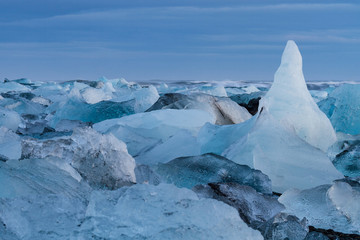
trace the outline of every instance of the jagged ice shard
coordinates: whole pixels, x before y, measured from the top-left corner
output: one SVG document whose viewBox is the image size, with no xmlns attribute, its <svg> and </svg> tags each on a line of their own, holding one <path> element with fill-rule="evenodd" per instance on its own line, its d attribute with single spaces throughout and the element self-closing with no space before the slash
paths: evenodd
<svg viewBox="0 0 360 240">
<path fill-rule="evenodd" d="M 249 132 L 238 131 L 240 138 L 226 149 L 222 154 L 239 164 L 246 164 L 267 174 L 272 181 L 274 191 L 282 192 L 289 188 L 295 188 L 304 189 L 330 183 L 334 180 L 344 176 L 337 171 L 324 151 L 336 140 L 335 134 L 330 122 L 325 115 L 319 110 L 307 89 L 302 72 L 302 63 L 301 56 L 296 45 L 293 41 L 289 41 L 284 51 L 280 67 L 276 73 L 273 85 L 269 91 L 261 101 L 258 113 L 252 120 L 244 123 Z"/>
<path fill-rule="evenodd" d="M 333 128 L 329 120 L 323 112 L 319 109 L 308 90 L 305 81 L 302 70 L 302 57 L 295 42 L 289 39 L 282 56 L 281 64 L 274 76 L 274 81 L 271 87 L 265 96 L 260 102 L 259 109 L 264 108 L 275 118 L 285 124 L 294 128 L 297 135 L 303 140 L 325 152 L 332 144 L 336 142 L 336 136 Z"/>
</svg>

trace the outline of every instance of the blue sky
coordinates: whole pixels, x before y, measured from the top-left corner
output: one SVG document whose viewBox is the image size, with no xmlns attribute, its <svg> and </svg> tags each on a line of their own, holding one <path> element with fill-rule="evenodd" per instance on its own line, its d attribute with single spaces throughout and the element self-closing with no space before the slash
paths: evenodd
<svg viewBox="0 0 360 240">
<path fill-rule="evenodd" d="M 296 41 L 303 56 L 305 77 L 308 81 L 319 80 L 360 80 L 360 1 L 273 1 L 239 0 L 235 1 L 203 0 L 131 0 L 127 1 L 119 0 L 31 0 L 0 0 L 0 78 L 13 78 L 26 77 L 36 80 L 96 79 L 101 76 L 112 78 L 123 77 L 131 81 L 155 79 L 176 80 L 271 80 L 279 64 L 282 51 L 288 38 Z"/>
</svg>

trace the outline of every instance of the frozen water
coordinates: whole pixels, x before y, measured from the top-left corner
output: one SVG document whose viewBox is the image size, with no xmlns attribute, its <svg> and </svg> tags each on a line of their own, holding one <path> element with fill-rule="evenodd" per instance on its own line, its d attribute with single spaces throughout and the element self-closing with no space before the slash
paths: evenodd
<svg viewBox="0 0 360 240">
<path fill-rule="evenodd" d="M 351 134 L 353 135 L 360 134 L 360 107 L 358 102 L 360 95 L 360 85 L 356 84 L 343 84 L 335 89 L 330 93 L 328 98 L 320 102 L 319 103 L 320 108 L 325 112 L 330 119 L 336 131 L 339 131 Z"/>
<path fill-rule="evenodd" d="M 199 185 L 194 188 L 194 192 L 198 192 L 199 196 L 204 197 L 208 197 L 213 198 L 226 203 L 233 207 L 237 209 L 242 219 L 253 228 L 257 228 L 263 223 L 271 219 L 281 211 L 284 209 L 284 206 L 278 202 L 276 198 L 256 192 L 253 188 L 235 183 L 230 182 L 228 183 L 210 183 L 207 185 Z"/>
<path fill-rule="evenodd" d="M 21 84 L 14 82 L 3 82 L 5 83 L 0 83 L 0 93 L 13 92 L 25 92 L 30 91 L 30 88 L 27 87 Z"/>
<path fill-rule="evenodd" d="M 112 99 L 112 91 L 108 91 L 101 89 L 89 87 L 87 87 L 81 90 L 81 94 L 86 103 L 93 104 L 103 101 Z"/>
<path fill-rule="evenodd" d="M 125 142 L 129 148 L 129 153 L 133 155 L 139 163 L 152 164 L 159 162 L 166 162 L 180 156 L 186 156 L 200 153 L 200 148 L 195 137 L 198 132 L 203 125 L 208 122 L 214 123 L 215 119 L 209 113 L 199 110 L 181 110 L 165 109 L 149 112 L 136 114 L 116 119 L 107 120 L 93 125 L 95 129 L 100 132 L 105 133 L 111 132 L 114 136 Z"/>
<path fill-rule="evenodd" d="M 332 229 L 336 231 L 347 233 L 355 233 L 359 234 L 360 214 L 359 206 L 360 194 L 360 187 L 353 187 L 344 182 L 337 182 L 332 185 L 324 185 L 314 188 L 302 191 L 296 190 L 287 190 L 279 199 L 280 202 L 285 205 L 287 213 L 295 215 L 300 218 L 306 217 L 311 225 L 318 228 L 327 229 Z"/>
<path fill-rule="evenodd" d="M 260 101 L 259 109 L 266 109 L 272 116 L 283 124 L 294 128 L 297 135 L 303 140 L 325 152 L 336 140 L 336 136 L 333 128 L 329 120 L 323 112 L 318 107 L 308 91 L 302 71 L 302 57 L 294 41 L 288 41 L 281 60 L 281 64 L 275 75 L 273 84 L 265 96 Z"/>
<path fill-rule="evenodd" d="M 259 192 L 271 194 L 272 192 L 270 179 L 264 174 L 245 165 L 239 165 L 223 157 L 213 154 L 205 154 L 199 156 L 183 157 L 175 159 L 165 164 L 159 164 L 156 171 L 166 182 L 174 184 L 179 187 L 184 187 L 191 188 L 199 184 L 204 184 L 212 182 L 235 182 L 244 185 L 248 185 L 254 188 Z"/>
<path fill-rule="evenodd" d="M 60 137 L 46 140 L 28 139 L 24 139 L 22 145 L 22 158 L 45 158 L 51 156 L 60 158 L 69 163 L 80 173 L 82 177 L 95 187 L 104 187 L 113 189 L 136 182 L 134 170 L 135 166 L 135 160 L 129 155 L 125 144 L 110 134 L 104 135 L 98 133 L 90 128 L 75 129 L 71 136 Z"/>
<path fill-rule="evenodd" d="M 190 81 L 174 82 L 152 81 L 145 83 L 128 82 L 124 79 L 75 80 L 64 82 L 32 82 L 28 79 L 6 80 L 0 84 L 0 203 L 0 239 L 216 239 L 262 239 L 259 230 L 265 239 L 323 239 L 322 233 L 330 238 L 351 236 L 332 231 L 360 234 L 359 183 L 359 137 L 345 134 L 360 134 L 358 96 L 359 86 L 354 84 L 324 83 L 305 83 L 302 71 L 302 59 L 295 42 L 289 41 L 282 56 L 282 60 L 271 87 L 267 82 L 248 83 L 237 81 L 210 82 Z M 280 198 L 286 209 L 277 201 L 277 192 L 284 193 Z M 248 228 L 238 213 L 248 224 L 259 231 Z M 309 234 L 305 217 L 309 220 Z M 331 123 L 335 126 L 337 137 Z M 197 191 L 197 196 L 190 188 Z M 324 112 L 317 107 L 316 102 Z"/>
<path fill-rule="evenodd" d="M 277 192 L 283 192 L 287 189 L 293 187 L 303 189 L 317 186 L 322 184 L 331 183 L 333 180 L 344 177 L 341 173 L 337 171 L 326 154 L 319 149 L 308 144 L 297 136 L 291 127 L 288 128 L 264 110 L 260 114 L 256 115 L 252 121 L 255 121 L 254 125 L 250 131 L 244 134 L 243 129 L 239 128 L 239 140 L 230 146 L 224 153 L 226 157 L 240 164 L 245 164 L 260 170 L 272 179 L 273 190 Z M 243 124 L 250 124 L 249 121 Z"/>
<path fill-rule="evenodd" d="M 90 188 L 86 183 L 74 179 L 71 175 L 57 167 L 46 159 L 32 159 L 34 160 L 10 161 L 3 163 L 0 162 L 0 178 L 1 182 L 0 191 L 0 222 L 4 223 L 0 229 L 0 235 L 2 239 L 9 239 L 6 237 L 10 235 L 16 239 L 23 239 L 27 240 L 38 239 L 70 239 L 81 220 L 85 215 L 85 211 Z"/>
<path fill-rule="evenodd" d="M 117 118 L 134 113 L 134 102 L 129 101 L 127 102 L 122 102 L 102 101 L 95 104 L 88 104 L 79 100 L 80 99 L 72 98 L 64 102 L 60 102 L 53 105 L 47 109 L 48 114 L 55 111 L 54 115 L 50 121 L 50 126 L 54 127 L 62 120 L 79 120 L 85 122 L 90 122 L 95 123 L 103 121 L 107 119 Z"/>
<path fill-rule="evenodd" d="M 151 85 L 146 88 L 143 88 L 139 90 L 134 92 L 133 95 L 135 99 L 135 104 L 134 109 L 135 107 L 135 112 L 143 112 L 147 110 L 149 108 L 157 101 L 160 96 L 158 94 L 157 89 L 153 86 Z"/>
<path fill-rule="evenodd" d="M 165 163 L 178 157 L 198 155 L 200 154 L 200 145 L 197 141 L 196 137 L 193 136 L 190 131 L 184 130 L 180 130 L 172 136 L 167 139 L 162 143 L 157 142 L 157 145 L 151 149 L 135 157 L 138 163 L 150 164 L 150 165 L 158 163 Z"/>
<path fill-rule="evenodd" d="M 268 221 L 262 226 L 260 230 L 263 235 L 265 240 L 277 240 L 281 239 L 286 240 L 286 239 L 297 240 L 303 240 L 307 236 L 308 230 L 306 224 L 307 223 L 305 218 L 300 221 L 297 217 L 282 213 L 280 213 Z"/>
<path fill-rule="evenodd" d="M 142 164 L 136 166 L 135 171 L 136 179 L 137 183 L 142 184 L 149 184 L 156 185 L 160 184 L 161 180 L 160 181 L 160 176 L 152 170 L 150 166 Z"/>
<path fill-rule="evenodd" d="M 161 184 L 157 186 L 149 185 L 139 184 L 128 188 L 124 188 L 113 191 L 95 191 L 91 194 L 90 201 L 86 213 L 86 218 L 81 227 L 79 239 L 88 239 L 92 238 L 105 239 L 117 239 L 120 237 L 123 239 L 238 239 L 240 235 L 242 239 L 247 240 L 263 239 L 260 233 L 248 227 L 240 218 L 235 209 L 223 203 L 210 199 L 199 199 L 194 192 L 187 189 L 180 189 L 171 185 Z"/>
<path fill-rule="evenodd" d="M 0 160 L 5 161 L 11 159 L 19 159 L 21 156 L 21 141 L 19 136 L 10 130 L 5 127 L 1 126 L 0 127 Z"/>
<path fill-rule="evenodd" d="M 209 95 L 197 93 L 198 94 L 185 95 L 177 93 L 168 93 L 161 96 L 155 104 L 150 108 L 146 111 L 151 111 L 161 109 L 198 109 L 206 111 L 213 115 L 216 119 L 216 124 L 222 125 L 226 124 L 230 124 L 239 123 L 248 120 L 251 116 L 246 109 L 240 106 L 228 98 L 222 98 L 216 97 Z"/>
<path fill-rule="evenodd" d="M 21 119 L 18 113 L 14 111 L 10 110 L 0 107 L 0 126 L 6 127 L 7 128 L 13 131 L 16 131 L 21 123 Z"/>
<path fill-rule="evenodd" d="M 346 176 L 353 177 L 360 176 L 360 160 L 359 162 L 360 154 L 360 140 L 358 137 L 348 136 L 339 136 L 343 138 L 341 139 L 329 149 L 328 155 L 329 155 L 335 167 Z"/>
</svg>

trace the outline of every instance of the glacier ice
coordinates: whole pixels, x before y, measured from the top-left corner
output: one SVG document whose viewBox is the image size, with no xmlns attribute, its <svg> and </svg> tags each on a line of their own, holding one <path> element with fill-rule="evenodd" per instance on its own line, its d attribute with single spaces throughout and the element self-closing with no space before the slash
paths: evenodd
<svg viewBox="0 0 360 240">
<path fill-rule="evenodd" d="M 336 140 L 336 136 L 333 128 L 329 120 L 323 112 L 318 107 L 308 91 L 302 71 L 302 58 L 297 46 L 294 41 L 288 41 L 283 53 L 280 66 L 275 74 L 274 81 L 271 87 L 264 97 L 260 101 L 259 109 L 265 108 L 272 116 L 283 124 L 294 128 L 298 136 L 305 141 L 325 152 Z"/>
<path fill-rule="evenodd" d="M 293 215 L 289 215 L 284 213 L 279 213 L 274 217 L 269 220 L 259 228 L 263 235 L 265 240 L 291 239 L 292 240 L 304 240 L 308 233 L 307 222 L 305 218 L 301 220 Z"/>
<path fill-rule="evenodd" d="M 325 112 L 330 119 L 336 131 L 338 131 L 354 135 L 360 134 L 360 107 L 358 103 L 359 98 L 360 94 L 360 84 L 343 84 L 332 91 L 327 98 L 320 102 L 319 103 L 320 108 Z"/>
<path fill-rule="evenodd" d="M 0 178 L 1 182 L 0 191 L 0 222 L 4 223 L 0 229 L 0 234 L 1 238 L 6 237 L 11 235 L 15 239 L 70 239 L 79 224 L 85 215 L 88 197 L 90 193 L 91 189 L 86 183 L 75 179 L 65 171 L 58 168 L 47 159 L 30 159 L 19 161 L 9 161 L 5 163 L 0 163 Z"/>
<path fill-rule="evenodd" d="M 12 131 L 6 128 L 7 127 L 0 126 L 0 160 L 5 161 L 11 159 L 19 159 L 21 156 L 21 140 L 19 136 Z"/>
<path fill-rule="evenodd" d="M 47 113 L 51 113 L 56 112 L 53 116 L 49 117 L 49 126 L 55 127 L 62 120 L 79 120 L 84 122 L 88 122 L 95 123 L 103 121 L 107 119 L 117 118 L 134 113 L 134 103 L 131 101 L 123 102 L 103 101 L 93 104 L 89 104 L 82 101 L 76 98 L 72 98 L 61 102 L 57 102 L 47 109 Z"/>
<path fill-rule="evenodd" d="M 277 192 L 282 192 L 289 188 L 295 188 L 304 189 L 324 184 L 331 183 L 333 180 L 344 177 L 341 173 L 337 171 L 326 154 L 319 149 L 308 144 L 297 136 L 292 128 L 287 128 L 265 110 L 254 117 L 255 124 L 251 130 L 228 148 L 224 151 L 224 155 L 228 158 L 240 164 L 245 164 L 260 170 L 271 178 L 273 190 Z"/>
<path fill-rule="evenodd" d="M 194 187 L 194 191 L 197 192 L 200 197 L 204 197 L 213 198 L 217 200 L 221 201 L 237 209 L 242 219 L 253 228 L 257 229 L 264 223 L 272 218 L 284 209 L 284 206 L 277 201 L 277 199 L 269 195 L 264 195 L 256 191 L 251 187 L 238 184 L 238 183 L 229 182 L 227 183 L 210 183 L 206 185 L 198 185 Z"/>
<path fill-rule="evenodd" d="M 184 130 L 180 130 L 170 137 L 162 142 L 163 143 L 157 142 L 153 148 L 149 149 L 141 154 L 135 156 L 136 162 L 141 163 L 145 163 L 150 165 L 160 163 L 165 163 L 176 158 L 186 156 L 200 155 L 200 145 L 195 137 L 191 133 L 190 131 Z"/>
<path fill-rule="evenodd" d="M 255 170 L 245 165 L 239 165 L 223 157 L 213 154 L 203 154 L 205 155 L 186 157 L 181 157 L 164 164 L 159 164 L 156 169 L 156 172 L 163 178 L 165 182 L 172 183 L 179 187 L 184 187 L 191 188 L 199 184 L 204 184 L 212 182 L 234 182 L 243 185 L 248 185 L 260 192 L 270 194 L 272 193 L 271 182 L 269 178 L 259 170 Z"/>
<path fill-rule="evenodd" d="M 72 165 L 80 174 L 83 178 L 89 182 L 92 186 L 96 187 L 113 189 L 136 182 L 134 170 L 135 166 L 135 160 L 129 155 L 125 144 L 110 134 L 105 135 L 101 134 L 90 128 L 80 128 L 75 130 L 71 136 L 67 136 L 41 140 L 30 138 L 22 140 L 22 158 L 36 158 L 57 157 L 66 161 Z"/>
<path fill-rule="evenodd" d="M 360 155 L 360 140 L 357 136 L 353 136 L 345 135 L 338 133 L 338 141 L 333 146 L 328 149 L 328 154 L 334 165 L 338 170 L 346 176 L 351 177 L 360 177 L 360 163 L 359 159 Z"/>
<path fill-rule="evenodd" d="M 354 233 L 359 234 L 360 225 L 360 211 L 359 207 L 360 193 L 360 186 L 352 186 L 345 182 L 341 181 L 337 181 L 331 185 L 322 185 L 311 189 L 303 190 L 302 191 L 293 189 L 287 191 L 278 199 L 286 208 L 284 212 L 295 215 L 300 218 L 306 217 L 309 222 L 309 224 L 317 228 L 328 229 L 332 229 L 336 231 L 347 233 Z"/>
<path fill-rule="evenodd" d="M 306 84 L 302 72 L 302 58 L 295 43 L 289 40 L 273 83 L 230 81 L 216 82 L 188 81 L 152 81 L 141 83 L 129 82 L 124 79 L 73 80 L 64 82 L 33 82 L 27 79 L 6 80 L 0 84 L 0 214 L 0 239 L 222 239 L 329 239 L 360 236 L 359 205 L 360 192 L 359 163 L 359 129 L 357 96 L 359 91 L 359 85 L 330 82 L 314 82 Z"/>
<path fill-rule="evenodd" d="M 0 83 L 0 93 L 13 92 L 25 92 L 30 91 L 30 88 L 27 87 L 19 83 L 13 82 L 3 82 L 5 83 Z"/>
<path fill-rule="evenodd" d="M 106 239 L 117 239 L 120 237 L 123 239 L 238 239 L 240 235 L 242 239 L 247 240 L 263 239 L 260 233 L 247 226 L 240 218 L 236 210 L 223 203 L 210 199 L 199 199 L 193 191 L 186 189 L 179 189 L 172 185 L 162 184 L 156 186 L 144 184 L 139 184 L 128 188 L 122 188 L 115 191 L 96 191 L 92 192 L 86 214 L 85 220 L 81 225 L 80 230 L 79 239 L 87 239 L 91 238 Z"/>
<path fill-rule="evenodd" d="M 177 93 L 167 93 L 160 97 L 156 103 L 150 108 L 146 111 L 150 111 L 162 109 L 197 109 L 206 111 L 213 115 L 216 119 L 216 124 L 222 125 L 226 124 L 230 124 L 239 123 L 248 120 L 251 116 L 246 109 L 240 106 L 228 98 L 221 98 L 199 93 L 188 95 Z"/>
<path fill-rule="evenodd" d="M 21 123 L 21 119 L 20 116 L 17 112 L 0 107 L 0 126 L 6 127 L 7 128 L 13 131 L 16 131 Z"/>
<path fill-rule="evenodd" d="M 172 141 L 169 137 L 175 137 L 175 139 L 193 139 L 193 137 L 186 133 L 180 131 L 186 131 L 192 135 L 195 136 L 203 125 L 208 122 L 215 123 L 214 117 L 207 112 L 193 109 L 185 110 L 164 109 L 148 112 L 135 114 L 116 119 L 111 119 L 100 122 L 93 125 L 94 129 L 105 134 L 111 132 L 114 136 L 125 142 L 129 148 L 129 152 L 135 157 L 139 156 L 154 148 L 156 146 L 163 143 L 170 145 Z M 162 161 L 171 160 L 167 157 L 173 153 L 168 152 L 168 156 L 164 155 Z M 146 155 L 141 163 L 146 163 Z M 197 151 L 195 146 L 195 149 L 190 149 L 189 152 Z M 157 150 L 156 149 L 152 150 L 158 153 L 161 148 Z M 166 143 L 167 139 L 171 142 Z M 152 162 L 156 162 L 156 158 Z M 178 155 L 174 154 L 176 158 Z"/>
</svg>

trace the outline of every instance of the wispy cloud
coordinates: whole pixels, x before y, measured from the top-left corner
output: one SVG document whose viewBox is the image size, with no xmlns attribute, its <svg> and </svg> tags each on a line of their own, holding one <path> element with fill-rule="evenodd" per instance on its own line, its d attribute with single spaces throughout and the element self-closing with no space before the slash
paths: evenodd
<svg viewBox="0 0 360 240">
<path fill-rule="evenodd" d="M 187 6 L 154 7 L 119 8 L 109 10 L 93 11 L 59 15 L 43 18 L 0 23 L 0 25 L 29 25 L 39 23 L 46 23 L 51 24 L 52 22 L 71 21 L 81 21 L 116 20 L 137 18 L 138 19 L 145 18 L 150 16 L 153 19 L 176 18 L 180 16 L 178 15 L 189 14 L 227 13 L 264 11 L 310 11 L 308 10 L 324 11 L 331 10 L 356 11 L 360 11 L 360 4 L 346 3 L 296 3 L 292 4 L 250 5 L 239 5 L 224 7 L 209 7 Z"/>
</svg>

